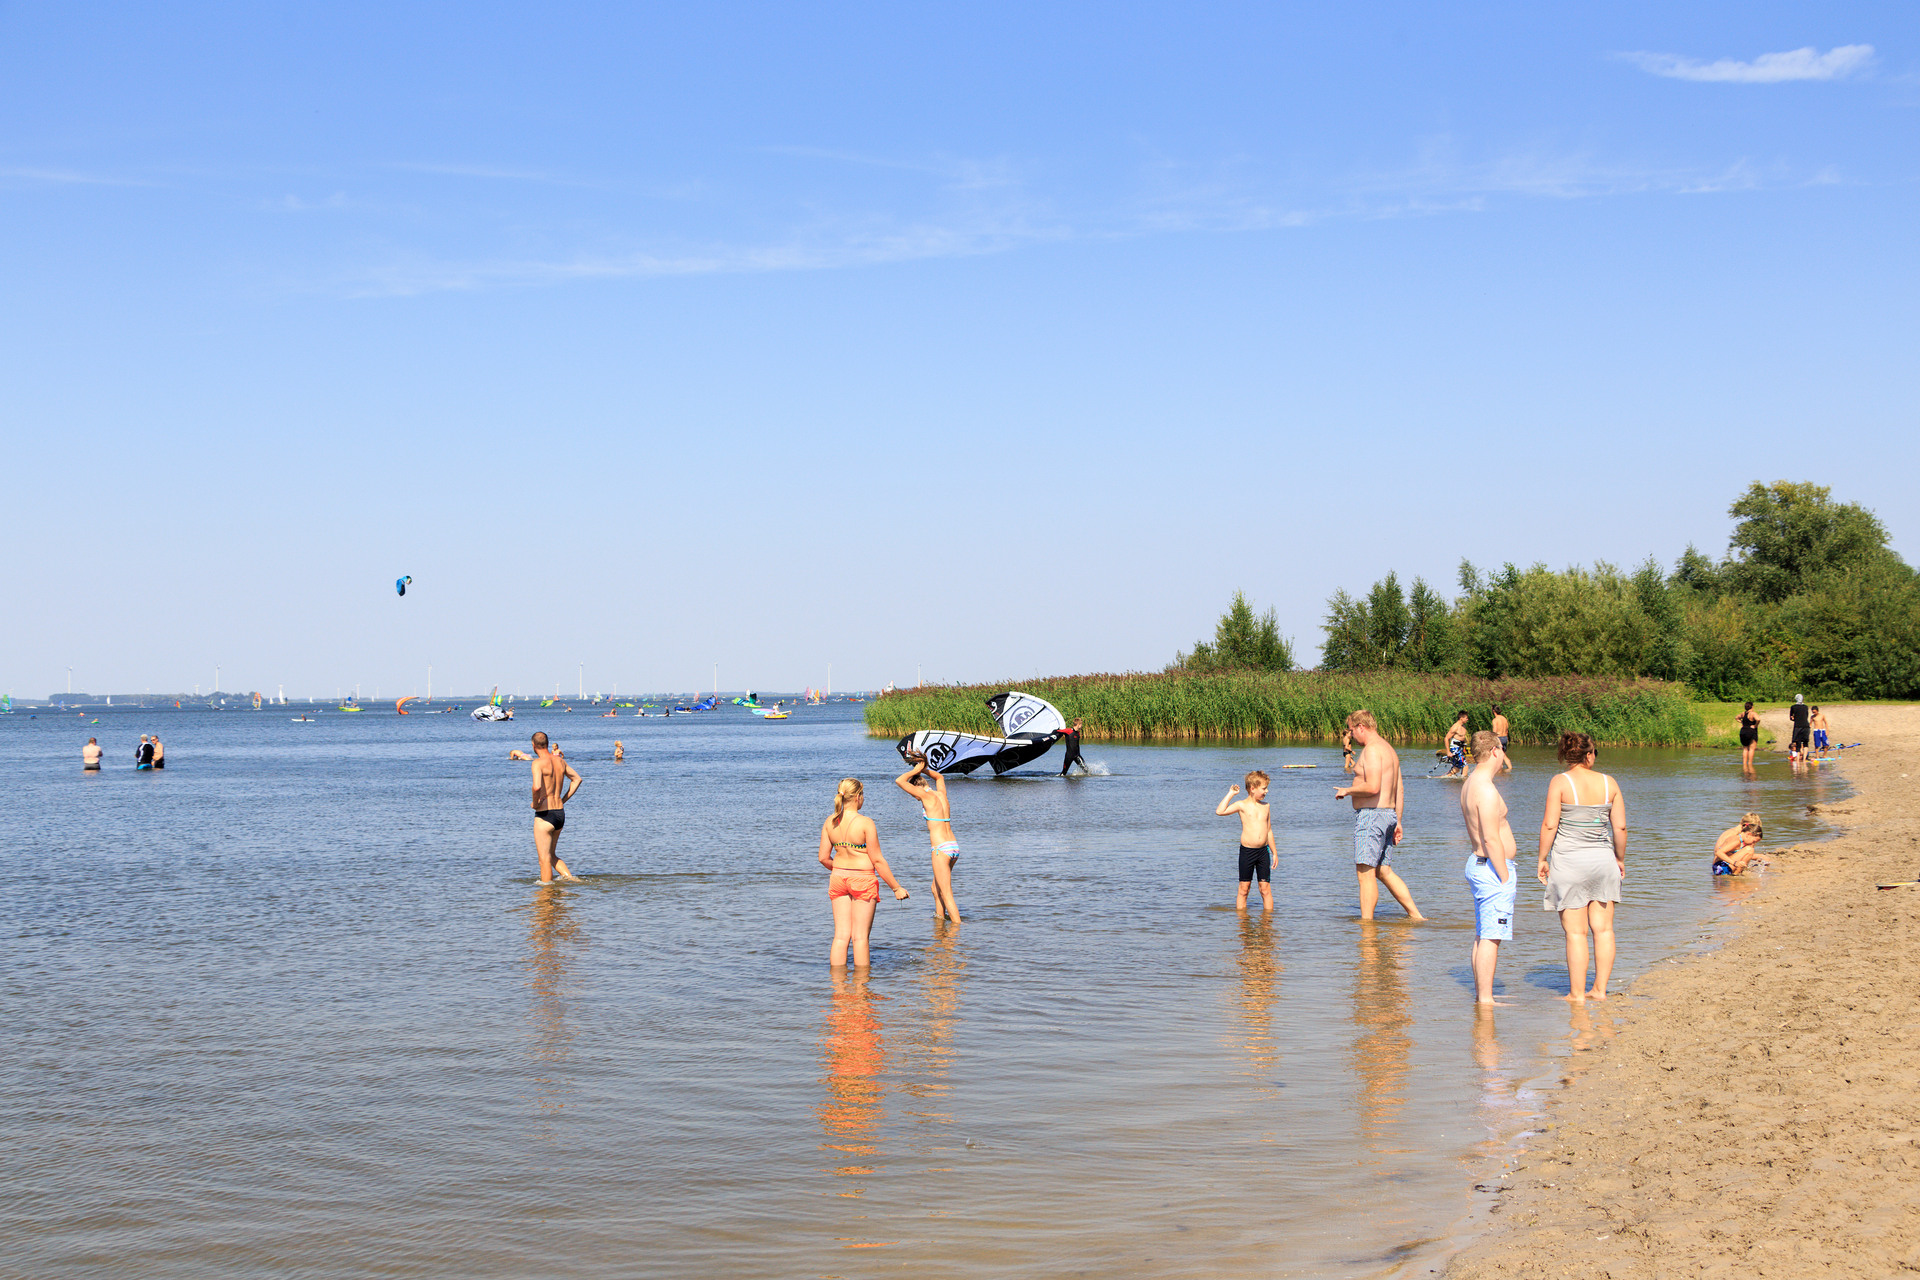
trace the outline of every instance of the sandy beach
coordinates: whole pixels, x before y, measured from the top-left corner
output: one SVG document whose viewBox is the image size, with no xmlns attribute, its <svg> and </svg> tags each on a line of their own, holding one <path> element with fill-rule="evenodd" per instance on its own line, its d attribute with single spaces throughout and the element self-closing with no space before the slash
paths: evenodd
<svg viewBox="0 0 1920 1280">
<path fill-rule="evenodd" d="M 1490 1228 L 1448 1265 L 1449 1280 L 1536 1277 L 1794 1276 L 1879 1277 L 1920 1270 L 1920 1038 L 1912 1013 L 1920 974 L 1920 887 L 1878 891 L 1875 885 L 1920 878 L 1920 841 L 1914 779 L 1920 779 L 1920 707 L 1833 707 L 1836 742 L 1864 742 L 1842 765 L 1856 796 L 1818 813 L 1843 829 L 1839 839 L 1807 847 L 1764 850 L 1773 861 L 1742 905 L 1739 924 L 1716 951 L 1662 966 L 1620 998 L 1589 1009 L 1595 1033 L 1570 1062 L 1569 1082 L 1544 1128 L 1494 1187 Z M 1764 721 L 1783 745 L 1789 735 L 1784 712 L 1768 712 Z"/>
</svg>

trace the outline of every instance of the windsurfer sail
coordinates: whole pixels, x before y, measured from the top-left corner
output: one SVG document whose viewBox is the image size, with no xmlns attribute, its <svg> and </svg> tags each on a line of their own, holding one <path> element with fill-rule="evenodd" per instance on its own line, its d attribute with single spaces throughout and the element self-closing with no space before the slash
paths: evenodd
<svg viewBox="0 0 1920 1280">
<path fill-rule="evenodd" d="M 1018 691 L 1007 691 L 987 700 L 990 712 L 1005 736 L 993 737 L 949 730 L 922 730 L 901 738 L 896 746 L 904 760 L 912 754 L 922 755 L 936 771 L 969 774 L 983 764 L 991 766 L 996 776 L 1045 755 L 1067 727 L 1059 710 L 1044 700 Z"/>
</svg>

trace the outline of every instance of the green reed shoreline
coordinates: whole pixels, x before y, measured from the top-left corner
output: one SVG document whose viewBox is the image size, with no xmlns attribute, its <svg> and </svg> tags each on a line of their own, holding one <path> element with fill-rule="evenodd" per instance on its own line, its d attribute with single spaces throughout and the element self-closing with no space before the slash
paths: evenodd
<svg viewBox="0 0 1920 1280">
<path fill-rule="evenodd" d="M 1548 744 L 1566 730 L 1586 732 L 1605 745 L 1688 745 L 1704 741 L 1707 728 L 1683 685 L 1661 681 L 1570 677 L 1488 680 L 1464 676 L 1397 673 L 1252 672 L 1201 674 L 1179 672 L 1081 675 L 966 686 L 940 686 L 894 691 L 866 704 L 864 721 L 871 736 L 899 736 L 925 727 L 997 734 L 984 699 L 1012 687 L 1050 700 L 1068 719 L 1083 718 L 1086 739 L 1110 741 L 1337 740 L 1349 711 L 1367 707 L 1391 742 L 1410 744 L 1438 742 L 1461 710 L 1468 711 L 1470 729 L 1489 728 L 1494 704 L 1503 706 L 1515 744 Z"/>
</svg>

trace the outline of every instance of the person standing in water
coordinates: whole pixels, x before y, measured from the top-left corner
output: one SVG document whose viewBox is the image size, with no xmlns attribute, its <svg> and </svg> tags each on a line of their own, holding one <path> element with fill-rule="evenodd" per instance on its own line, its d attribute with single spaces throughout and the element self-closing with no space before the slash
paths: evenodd
<svg viewBox="0 0 1920 1280">
<path fill-rule="evenodd" d="M 884 881 L 900 901 L 908 900 L 910 893 L 896 882 L 881 852 L 876 825 L 860 812 L 864 803 L 864 785 L 856 778 L 843 778 L 837 786 L 833 812 L 822 824 L 818 857 L 821 865 L 831 870 L 828 893 L 835 931 L 830 950 L 830 967 L 846 968 L 850 945 L 855 969 L 869 968 L 871 927 L 879 898 L 878 881 Z"/>
<path fill-rule="evenodd" d="M 1794 702 L 1789 711 L 1792 727 L 1789 751 L 1790 756 L 1798 757 L 1804 755 L 1809 744 L 1810 736 L 1810 715 L 1802 694 L 1795 693 Z"/>
<path fill-rule="evenodd" d="M 1078 763 L 1083 773 L 1090 772 L 1081 755 L 1082 719 L 1075 717 L 1069 729 L 1061 736 L 1065 746 L 1065 756 L 1060 776 L 1066 777 L 1074 764 Z"/>
<path fill-rule="evenodd" d="M 136 752 L 136 769 L 150 769 L 152 765 L 153 753 L 154 749 L 150 737 L 143 734 Z"/>
<path fill-rule="evenodd" d="M 1495 736 L 1504 757 L 1509 747 L 1510 723 L 1500 704 L 1492 704 L 1491 731 Z M 1506 758 L 1502 771 L 1512 771 L 1510 758 Z"/>
<path fill-rule="evenodd" d="M 153 751 L 152 763 L 155 770 L 165 769 L 164 747 L 157 735 L 152 735 L 150 741 Z"/>
<path fill-rule="evenodd" d="M 624 762 L 624 748 L 623 743 L 619 740 L 615 740 L 614 745 L 613 758 L 615 762 Z"/>
<path fill-rule="evenodd" d="M 1394 899 L 1405 909 L 1410 920 L 1424 920 L 1404 882 L 1390 867 L 1390 849 L 1399 843 L 1404 833 L 1400 820 L 1405 802 L 1399 757 L 1378 731 L 1373 714 L 1363 708 L 1348 715 L 1345 725 L 1362 747 L 1351 785 L 1336 790 L 1335 799 L 1350 799 L 1356 813 L 1354 849 L 1361 920 L 1373 920 L 1381 883 L 1385 884 Z"/>
<path fill-rule="evenodd" d="M 1751 772 L 1754 766 L 1754 755 L 1758 741 L 1760 720 L 1754 709 L 1753 701 L 1747 701 L 1737 721 L 1744 771 Z"/>
<path fill-rule="evenodd" d="M 1476 937 L 1470 956 L 1477 1005 L 1494 1006 L 1493 983 L 1501 941 L 1511 940 L 1517 889 L 1517 873 L 1512 863 L 1518 848 L 1509 824 L 1507 807 L 1494 782 L 1505 766 L 1505 754 L 1497 732 L 1482 730 L 1474 736 L 1475 767 L 1462 787 L 1461 810 L 1472 848 L 1463 873 L 1475 901 Z"/>
<path fill-rule="evenodd" d="M 1537 875 L 1545 890 L 1542 908 L 1558 912 L 1565 933 L 1569 983 L 1568 1001 L 1604 1000 L 1615 953 L 1614 917 L 1624 881 L 1627 831 L 1624 799 L 1613 779 L 1592 769 L 1598 753 L 1589 734 L 1568 732 L 1562 733 L 1557 756 L 1569 768 L 1550 782 L 1541 826 Z M 1586 989 L 1590 933 L 1592 937 L 1594 988 Z"/>
<path fill-rule="evenodd" d="M 1448 778 L 1464 777 L 1467 769 L 1466 748 L 1469 735 L 1467 728 L 1468 711 L 1458 711 L 1456 720 L 1447 733 L 1443 746 L 1449 766 Z"/>
<path fill-rule="evenodd" d="M 1265 911 L 1270 915 L 1274 909 L 1274 900 L 1270 882 L 1273 860 L 1277 853 L 1274 843 L 1270 808 L 1266 800 L 1271 778 L 1266 772 L 1256 770 L 1245 775 L 1247 797 L 1236 802 L 1233 798 L 1241 788 L 1232 785 L 1216 809 L 1216 816 L 1239 816 L 1242 826 L 1238 856 L 1239 880 L 1236 910 L 1246 910 L 1251 883 L 1257 878 Z"/>
<path fill-rule="evenodd" d="M 944 916 L 957 926 L 961 921 L 952 887 L 952 869 L 959 856 L 959 847 L 952 828 L 950 801 L 942 774 L 926 765 L 924 756 L 914 754 L 909 756 L 909 769 L 895 779 L 896 785 L 921 802 L 932 852 L 932 885 L 936 906 L 936 922 Z M 924 777 L 933 779 L 933 786 L 928 786 L 918 780 Z"/>
<path fill-rule="evenodd" d="M 533 757 L 531 765 L 535 841 L 540 883 L 549 885 L 557 878 L 563 880 L 577 879 L 557 853 L 557 843 L 565 822 L 564 805 L 580 790 L 583 779 L 550 744 L 544 731 L 532 734 Z"/>
<path fill-rule="evenodd" d="M 90 737 L 82 752 L 83 758 L 83 771 L 97 771 L 101 770 L 102 750 L 98 744 L 97 738 Z"/>
</svg>

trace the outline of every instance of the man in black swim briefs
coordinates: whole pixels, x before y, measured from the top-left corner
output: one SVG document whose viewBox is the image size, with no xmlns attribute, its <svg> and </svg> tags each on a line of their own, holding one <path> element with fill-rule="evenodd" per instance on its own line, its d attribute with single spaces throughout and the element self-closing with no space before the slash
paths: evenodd
<svg viewBox="0 0 1920 1280">
<path fill-rule="evenodd" d="M 582 786 L 582 778 L 557 751 L 550 748 L 548 737 L 543 731 L 532 734 L 532 802 L 540 884 L 550 884 L 556 878 L 567 880 L 577 879 L 557 853 L 557 841 L 565 821 L 564 805 Z"/>
</svg>

